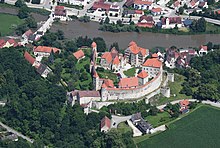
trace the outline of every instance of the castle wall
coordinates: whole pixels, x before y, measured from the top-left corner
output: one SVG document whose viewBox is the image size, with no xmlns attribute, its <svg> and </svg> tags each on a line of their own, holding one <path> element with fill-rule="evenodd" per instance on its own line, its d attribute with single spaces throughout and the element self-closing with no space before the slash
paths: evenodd
<svg viewBox="0 0 220 148">
<path fill-rule="evenodd" d="M 113 100 L 121 100 L 136 99 L 144 96 L 154 91 L 159 88 L 162 82 L 162 73 L 159 73 L 155 78 L 145 84 L 146 85 L 139 86 L 136 88 L 129 89 L 117 88 L 102 88 L 101 93 L 102 101 Z"/>
</svg>

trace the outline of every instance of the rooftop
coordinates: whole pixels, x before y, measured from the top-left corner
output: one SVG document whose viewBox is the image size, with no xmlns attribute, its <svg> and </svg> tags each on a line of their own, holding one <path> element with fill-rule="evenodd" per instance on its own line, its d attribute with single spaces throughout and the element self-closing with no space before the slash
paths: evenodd
<svg viewBox="0 0 220 148">
<path fill-rule="evenodd" d="M 74 56 L 77 60 L 83 57 L 84 57 L 84 52 L 81 50 L 78 51 L 73 53 Z"/>
<path fill-rule="evenodd" d="M 162 66 L 162 62 L 160 61 L 156 58 L 150 58 L 152 59 L 148 59 L 144 62 L 143 66 L 150 67 L 160 68 Z"/>
<path fill-rule="evenodd" d="M 129 78 L 121 78 L 119 84 L 118 84 L 120 88 L 124 88 L 137 87 L 138 85 L 138 78 L 136 77 L 133 77 Z"/>
</svg>

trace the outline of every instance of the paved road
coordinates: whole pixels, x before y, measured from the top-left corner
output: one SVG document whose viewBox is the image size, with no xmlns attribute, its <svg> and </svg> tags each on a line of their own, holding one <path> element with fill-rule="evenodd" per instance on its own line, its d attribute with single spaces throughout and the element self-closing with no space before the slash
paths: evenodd
<svg viewBox="0 0 220 148">
<path fill-rule="evenodd" d="M 204 17 L 206 21 L 213 24 L 220 25 L 220 20 L 213 19 Z M 196 19 L 197 20 L 201 18 L 200 16 L 191 16 L 183 15 L 179 15 L 183 18 L 187 18 Z"/>
<path fill-rule="evenodd" d="M 132 115 L 128 116 L 120 116 L 112 115 L 111 124 L 111 128 L 117 128 L 118 124 L 122 122 L 124 122 L 132 117 L 130 116 Z"/>
<path fill-rule="evenodd" d="M 9 132 L 11 132 L 24 139 L 30 142 L 31 143 L 33 143 L 35 141 L 29 138 L 30 137 L 25 136 L 22 134 L 9 127 L 1 122 L 0 121 L 0 125 L 4 128 Z"/>
</svg>

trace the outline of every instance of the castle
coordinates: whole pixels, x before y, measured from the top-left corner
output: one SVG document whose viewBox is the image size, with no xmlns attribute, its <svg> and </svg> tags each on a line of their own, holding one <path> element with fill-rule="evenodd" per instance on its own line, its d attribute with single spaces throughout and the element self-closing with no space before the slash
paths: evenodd
<svg viewBox="0 0 220 148">
<path fill-rule="evenodd" d="M 129 45 L 129 47 L 125 51 L 125 56 L 118 53 L 114 48 L 109 52 L 103 53 L 100 64 L 107 69 L 116 69 L 125 64 L 127 64 L 123 62 L 127 62 L 136 67 L 140 67 L 141 69 L 137 76 L 128 78 L 121 78 L 117 86 L 115 86 L 112 80 L 100 78 L 96 70 L 97 67 L 96 63 L 97 55 L 97 46 L 95 42 L 92 43 L 92 53 L 90 67 L 90 71 L 93 77 L 93 83 L 95 91 L 100 91 L 101 95 L 101 101 L 116 100 L 123 100 L 134 99 L 142 97 L 160 88 L 162 81 L 163 70 L 162 67 L 162 63 L 157 57 L 153 57 L 144 61 L 147 56 L 149 52 L 148 50 L 137 46 L 137 45 L 133 40 Z M 115 66 L 116 62 L 119 66 Z"/>
</svg>

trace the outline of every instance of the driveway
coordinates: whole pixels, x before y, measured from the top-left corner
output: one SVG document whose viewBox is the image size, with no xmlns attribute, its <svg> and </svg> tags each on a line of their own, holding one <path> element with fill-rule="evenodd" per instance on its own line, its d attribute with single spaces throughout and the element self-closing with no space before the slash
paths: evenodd
<svg viewBox="0 0 220 148">
<path fill-rule="evenodd" d="M 120 116 L 112 115 L 111 124 L 111 128 L 117 128 L 118 124 L 122 122 L 124 122 L 132 117 L 130 116 L 132 115 L 126 116 Z"/>
</svg>

